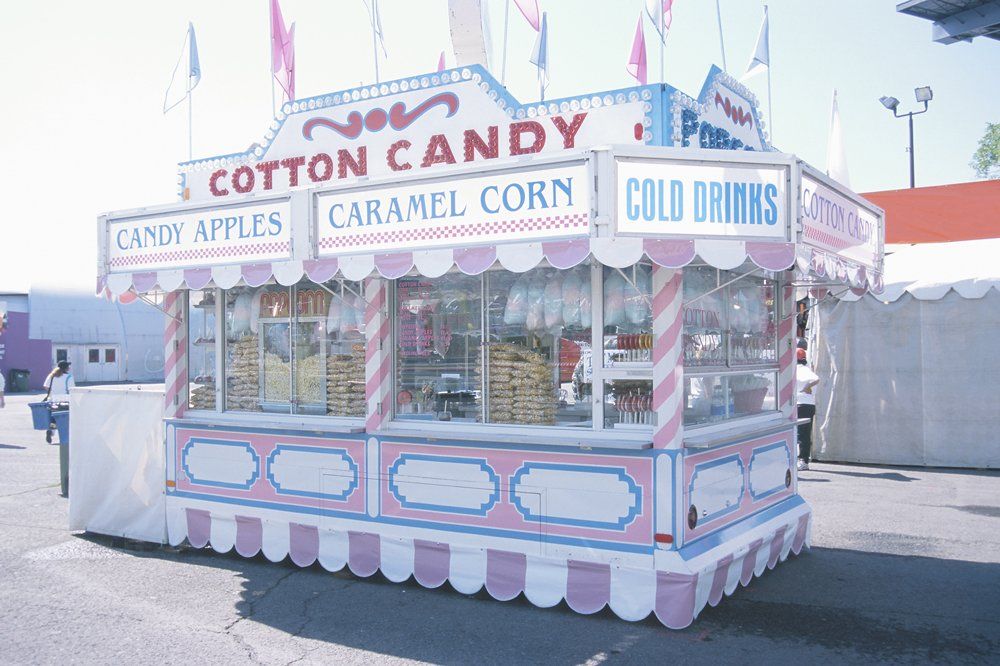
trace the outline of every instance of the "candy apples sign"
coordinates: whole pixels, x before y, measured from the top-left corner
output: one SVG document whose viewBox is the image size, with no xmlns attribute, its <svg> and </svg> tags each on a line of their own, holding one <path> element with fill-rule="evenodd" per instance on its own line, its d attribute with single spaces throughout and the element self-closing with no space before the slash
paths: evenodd
<svg viewBox="0 0 1000 666">
<path fill-rule="evenodd" d="M 599 144 L 641 144 L 650 142 L 658 101 L 649 87 L 521 106 L 480 67 L 470 67 L 288 103 L 260 145 L 255 145 L 245 153 L 183 163 L 181 169 L 187 199 L 220 199 L 361 178 L 432 170 L 446 165 L 485 162 L 495 159 L 551 153 Z"/>
</svg>

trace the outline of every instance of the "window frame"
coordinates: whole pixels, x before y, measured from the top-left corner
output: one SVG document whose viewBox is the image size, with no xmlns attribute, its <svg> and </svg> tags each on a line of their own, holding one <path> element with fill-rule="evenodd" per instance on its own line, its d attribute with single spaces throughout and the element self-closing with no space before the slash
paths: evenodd
<svg viewBox="0 0 1000 666">
<path fill-rule="evenodd" d="M 775 378 L 774 389 L 777 395 L 780 368 L 778 361 L 781 341 L 778 332 L 784 314 L 780 295 L 784 286 L 782 277 L 779 272 L 766 271 L 757 267 L 727 282 L 722 279 L 722 273 L 737 273 L 741 267 L 730 269 L 719 269 L 706 264 L 698 264 L 710 267 L 716 274 L 717 289 L 723 292 L 725 296 L 724 327 L 726 364 L 722 366 L 686 366 L 682 351 L 681 358 L 684 380 L 712 376 L 728 377 L 757 374 L 773 374 Z M 730 288 L 745 278 L 756 276 L 768 277 L 774 282 L 774 317 L 773 348 L 775 352 L 774 364 L 732 365 L 731 356 L 730 299 Z M 728 401 L 726 401 L 726 416 L 718 421 L 696 424 L 683 423 L 684 432 L 696 432 L 700 435 L 714 432 L 728 428 L 731 424 L 752 425 L 759 421 L 773 420 L 775 416 L 781 412 L 780 408 L 744 416 L 730 416 Z M 682 311 L 687 303 L 682 302 Z"/>
</svg>

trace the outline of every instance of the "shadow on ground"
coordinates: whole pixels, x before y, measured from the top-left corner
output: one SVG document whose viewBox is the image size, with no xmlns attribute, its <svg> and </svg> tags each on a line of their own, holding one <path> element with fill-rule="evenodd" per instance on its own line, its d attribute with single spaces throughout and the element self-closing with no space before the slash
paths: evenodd
<svg viewBox="0 0 1000 666">
<path fill-rule="evenodd" d="M 315 565 L 304 570 L 287 561 L 274 565 L 261 556 L 249 559 L 204 549 L 146 547 L 88 535 L 83 538 L 128 551 L 136 556 L 174 560 L 190 565 L 227 569 L 243 577 L 241 596 L 235 607 L 239 617 L 225 629 L 252 621 L 310 641 L 304 652 L 321 651 L 325 645 L 340 645 L 405 658 L 437 663 L 524 663 L 524 655 L 544 655 L 545 663 L 663 661 L 663 656 L 750 660 L 757 649 L 761 658 L 834 655 L 850 661 L 879 660 L 981 662 L 1000 651 L 999 565 L 921 557 L 906 557 L 818 547 L 786 562 L 713 608 L 707 607 L 693 625 L 682 632 L 665 629 L 652 617 L 637 623 L 623 622 L 608 609 L 591 616 L 579 616 L 563 603 L 552 609 L 538 609 L 521 597 L 506 603 L 493 600 L 485 591 L 469 596 L 454 591 L 448 584 L 432 591 L 413 582 L 393 584 L 378 574 L 367 579 L 356 578 L 346 570 L 332 574 Z M 711 654 L 702 649 L 705 642 L 713 643 Z"/>
</svg>

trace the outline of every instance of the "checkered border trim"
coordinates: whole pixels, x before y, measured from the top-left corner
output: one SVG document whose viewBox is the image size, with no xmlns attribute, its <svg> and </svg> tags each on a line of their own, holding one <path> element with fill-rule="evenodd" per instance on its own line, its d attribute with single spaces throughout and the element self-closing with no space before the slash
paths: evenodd
<svg viewBox="0 0 1000 666">
<path fill-rule="evenodd" d="M 520 235 L 539 231 L 572 229 L 589 225 L 590 218 L 588 213 L 569 215 L 507 220 L 499 220 L 442 227 L 421 227 L 390 231 L 324 238 L 319 241 L 319 247 L 325 249 L 338 249 L 346 247 L 373 246 L 388 244 L 401 244 L 443 240 L 458 238 Z"/>
<path fill-rule="evenodd" d="M 276 255 L 289 252 L 291 245 L 289 241 L 258 244 L 259 245 L 237 245 L 208 248 L 147 253 L 113 258 L 109 261 L 109 266 L 115 268 L 126 267 L 145 264 L 153 262 L 183 261 L 203 259 L 229 258 L 242 256 L 251 250 L 255 253 L 272 254 Z"/>
<path fill-rule="evenodd" d="M 805 229 L 804 237 L 828 247 L 835 248 L 839 251 L 853 246 L 852 243 L 832 234 L 813 227 L 809 227 Z"/>
</svg>

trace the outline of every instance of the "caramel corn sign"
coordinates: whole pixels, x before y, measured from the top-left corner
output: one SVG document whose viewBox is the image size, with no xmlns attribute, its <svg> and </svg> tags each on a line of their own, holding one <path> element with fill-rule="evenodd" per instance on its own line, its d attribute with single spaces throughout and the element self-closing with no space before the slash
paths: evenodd
<svg viewBox="0 0 1000 666">
<path fill-rule="evenodd" d="M 254 193 L 267 193 L 302 186 L 319 186 L 358 178 L 429 173 L 446 165 L 484 163 L 497 159 L 553 153 L 605 143 L 642 144 L 651 137 L 647 129 L 652 123 L 652 92 L 646 89 L 522 107 L 496 82 L 478 68 L 469 68 L 304 100 L 286 106 L 290 111 L 275 122 L 261 145 L 256 145 L 245 153 L 181 164 L 186 193 L 190 198 L 219 200 Z"/>
</svg>

